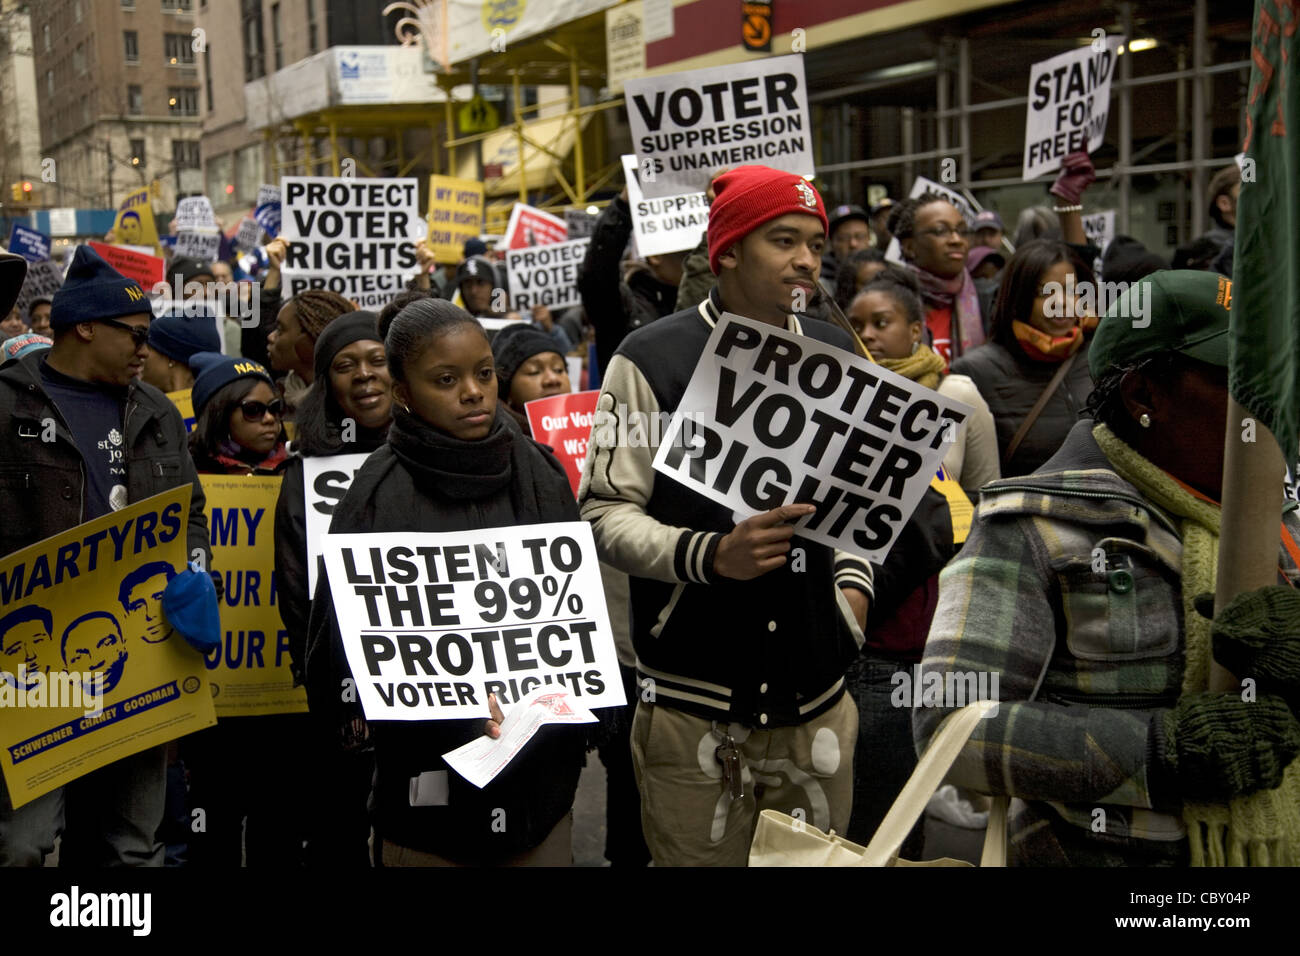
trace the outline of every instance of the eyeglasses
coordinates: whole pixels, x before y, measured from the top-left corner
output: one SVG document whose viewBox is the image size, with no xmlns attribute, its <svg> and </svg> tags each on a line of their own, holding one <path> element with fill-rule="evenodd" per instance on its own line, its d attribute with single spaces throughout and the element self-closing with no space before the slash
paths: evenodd
<svg viewBox="0 0 1300 956">
<path fill-rule="evenodd" d="M 284 410 L 284 402 L 280 399 L 274 399 L 269 403 L 253 400 L 241 402 L 239 407 L 246 421 L 255 423 L 261 421 L 268 411 L 276 418 L 282 417 Z"/>
<path fill-rule="evenodd" d="M 945 239 L 951 233 L 955 233 L 960 239 L 968 239 L 971 233 L 968 227 L 963 224 L 956 227 L 945 226 L 941 225 L 924 230 L 918 230 L 917 233 L 921 235 L 931 236 L 937 239 Z"/>
<path fill-rule="evenodd" d="M 139 326 L 135 326 L 112 319 L 102 319 L 98 321 L 126 332 L 133 338 L 133 344 L 138 348 L 147 343 L 149 331 L 149 325 Z"/>
</svg>

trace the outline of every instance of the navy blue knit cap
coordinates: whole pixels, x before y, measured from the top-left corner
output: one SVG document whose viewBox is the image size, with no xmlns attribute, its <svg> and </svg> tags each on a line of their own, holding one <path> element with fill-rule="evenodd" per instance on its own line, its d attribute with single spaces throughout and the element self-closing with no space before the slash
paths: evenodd
<svg viewBox="0 0 1300 956">
<path fill-rule="evenodd" d="M 197 417 L 209 400 L 224 386 L 244 377 L 258 378 L 274 388 L 274 382 L 268 370 L 260 364 L 249 359 L 232 357 L 212 352 L 199 352 L 190 357 L 189 364 L 197 375 L 191 391 L 192 406 Z"/>
<path fill-rule="evenodd" d="M 107 263 L 88 245 L 81 245 L 77 248 L 63 284 L 53 297 L 50 321 L 53 330 L 81 323 L 141 314 L 152 316 L 152 307 L 150 301 L 137 282 L 124 276 Z"/>
<path fill-rule="evenodd" d="M 188 317 L 173 314 L 156 319 L 150 324 L 148 342 L 149 346 L 167 357 L 187 363 L 192 355 L 201 352 L 220 352 L 221 342 L 214 323 L 210 318 Z"/>
</svg>

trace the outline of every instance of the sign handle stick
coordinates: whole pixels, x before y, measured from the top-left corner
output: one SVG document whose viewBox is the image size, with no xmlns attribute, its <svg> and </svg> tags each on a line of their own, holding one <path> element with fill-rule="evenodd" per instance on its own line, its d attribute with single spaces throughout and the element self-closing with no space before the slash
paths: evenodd
<svg viewBox="0 0 1300 956">
<path fill-rule="evenodd" d="M 856 353 L 874 363 L 876 361 L 870 354 L 851 323 L 844 314 L 833 297 L 827 295 L 826 299 L 831 315 L 833 323 L 847 332 L 853 339 Z"/>
</svg>

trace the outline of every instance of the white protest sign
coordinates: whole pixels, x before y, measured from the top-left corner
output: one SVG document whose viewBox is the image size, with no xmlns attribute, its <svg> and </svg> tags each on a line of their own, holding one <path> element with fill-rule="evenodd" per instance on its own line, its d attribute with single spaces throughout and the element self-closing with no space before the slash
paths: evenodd
<svg viewBox="0 0 1300 956">
<path fill-rule="evenodd" d="M 1104 253 L 1107 246 L 1115 234 L 1115 211 L 1111 210 L 1081 216 L 1084 230 L 1089 242 L 1096 246 Z"/>
<path fill-rule="evenodd" d="M 1110 88 L 1119 47 L 1124 43 L 1123 37 L 1106 37 L 1105 48 L 1097 52 L 1092 45 L 1064 53 L 1033 65 L 1030 74 L 1022 179 L 1029 180 L 1060 169 L 1062 159 L 1068 154 L 1079 151 L 1093 152 L 1103 143 L 1110 103 Z"/>
<path fill-rule="evenodd" d="M 808 177 L 815 173 L 802 54 L 796 54 L 639 79 L 627 79 L 624 86 L 635 154 L 640 168 L 646 172 L 641 183 L 645 196 L 655 198 L 704 190 L 718 168 L 757 163 Z"/>
<path fill-rule="evenodd" d="M 540 304 L 556 309 L 582 304 L 577 282 L 590 239 L 583 238 L 529 248 L 508 250 L 506 258 L 511 291 L 512 307 L 522 312 Z"/>
<path fill-rule="evenodd" d="M 216 228 L 215 215 L 209 199 L 205 196 L 184 197 L 178 201 L 173 220 L 179 230 L 193 229 L 207 227 Z"/>
<path fill-rule="evenodd" d="M 282 178 L 282 218 L 280 236 L 288 241 L 282 272 L 286 299 L 307 289 L 329 289 L 357 303 L 360 308 L 378 311 L 397 293 L 404 291 L 406 280 L 418 271 L 416 247 L 427 236 L 427 225 L 418 203 L 418 181 L 413 178 L 382 178 L 366 179 L 290 176 Z"/>
<path fill-rule="evenodd" d="M 209 262 L 217 258 L 220 249 L 221 235 L 216 229 L 209 230 L 197 229 L 183 229 L 177 233 L 174 253 L 174 257 L 187 257 Z"/>
<path fill-rule="evenodd" d="M 708 219 L 708 203 L 702 191 L 655 199 L 647 199 L 641 189 L 638 174 L 637 157 L 629 154 L 621 157 L 628 191 L 628 200 L 632 216 L 636 252 L 642 257 L 692 249 L 696 247 L 707 229 Z"/>
<path fill-rule="evenodd" d="M 255 248 L 260 240 L 262 231 L 261 226 L 253 219 L 245 216 L 240 223 L 236 237 L 236 243 L 240 249 L 249 250 Z"/>
<path fill-rule="evenodd" d="M 448 765 L 473 785 L 481 789 L 501 772 L 545 724 L 558 723 L 574 724 L 596 722 L 598 718 L 587 709 L 578 704 L 567 691 L 541 684 L 506 712 L 498 739 L 483 735 L 442 756 Z"/>
<path fill-rule="evenodd" d="M 262 184 L 259 188 L 254 208 L 260 207 L 272 202 L 281 202 L 281 197 L 280 190 L 278 186 L 267 184 Z"/>
<path fill-rule="evenodd" d="M 726 313 L 714 328 L 653 463 L 655 470 L 744 516 L 751 516 L 791 503 L 814 503 L 817 512 L 796 522 L 797 535 L 880 562 L 884 557 L 921 498 L 972 409 L 853 354 L 778 328 Z"/>
<path fill-rule="evenodd" d="M 907 198 L 916 198 L 928 192 L 942 197 L 955 206 L 969 225 L 977 212 L 968 200 L 959 192 L 925 177 L 917 176 Z M 892 237 L 885 253 L 886 261 L 903 264 L 900 242 L 896 237 Z"/>
<path fill-rule="evenodd" d="M 511 705 L 541 685 L 571 692 L 574 702 L 588 709 L 625 704 L 591 527 L 584 522 L 565 522 L 443 533 L 330 534 L 324 538 L 325 560 L 340 633 L 366 719 L 420 720 L 487 716 L 489 692 Z"/>
<path fill-rule="evenodd" d="M 335 508 L 344 496 L 368 455 L 360 453 L 348 455 L 307 457 L 303 461 L 306 543 L 307 541 L 309 594 L 314 595 L 323 555 L 322 541 L 327 532 Z"/>
</svg>

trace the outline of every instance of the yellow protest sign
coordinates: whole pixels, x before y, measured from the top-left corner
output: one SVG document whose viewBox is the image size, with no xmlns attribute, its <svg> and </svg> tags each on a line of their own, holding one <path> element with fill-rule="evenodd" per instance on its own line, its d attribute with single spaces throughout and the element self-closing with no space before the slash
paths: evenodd
<svg viewBox="0 0 1300 956">
<path fill-rule="evenodd" d="M 943 494 L 948 502 L 952 525 L 954 545 L 962 545 L 968 537 L 973 516 L 974 506 L 960 485 L 947 471 L 945 467 L 941 465 L 931 483 L 931 487 Z"/>
<path fill-rule="evenodd" d="M 431 174 L 429 188 L 428 243 L 434 248 L 437 263 L 460 263 L 464 243 L 469 239 L 479 237 L 483 227 L 484 186 L 478 181 Z"/>
<path fill-rule="evenodd" d="M 116 243 L 134 246 L 153 246 L 156 252 L 158 245 L 158 237 L 150 200 L 150 188 L 146 186 L 128 193 L 119 207 L 113 228 Z"/>
<path fill-rule="evenodd" d="M 185 423 L 187 432 L 192 432 L 195 426 L 196 418 L 193 408 L 190 388 L 178 391 L 166 393 L 166 396 L 180 412 Z"/>
<path fill-rule="evenodd" d="M 224 644 L 206 657 L 205 664 L 218 717 L 307 712 L 306 689 L 293 687 L 288 650 L 288 635 L 280 619 L 274 573 L 274 518 L 282 477 L 202 475 L 201 480 L 205 492 L 213 558 L 212 568 L 223 576 L 224 590 L 220 610 Z"/>
<path fill-rule="evenodd" d="M 0 767 L 14 808 L 110 763 L 216 723 L 202 656 L 168 626 L 161 612 L 161 595 L 167 583 L 188 561 L 186 535 L 192 486 L 184 485 L 83 524 L 0 559 Z"/>
</svg>

